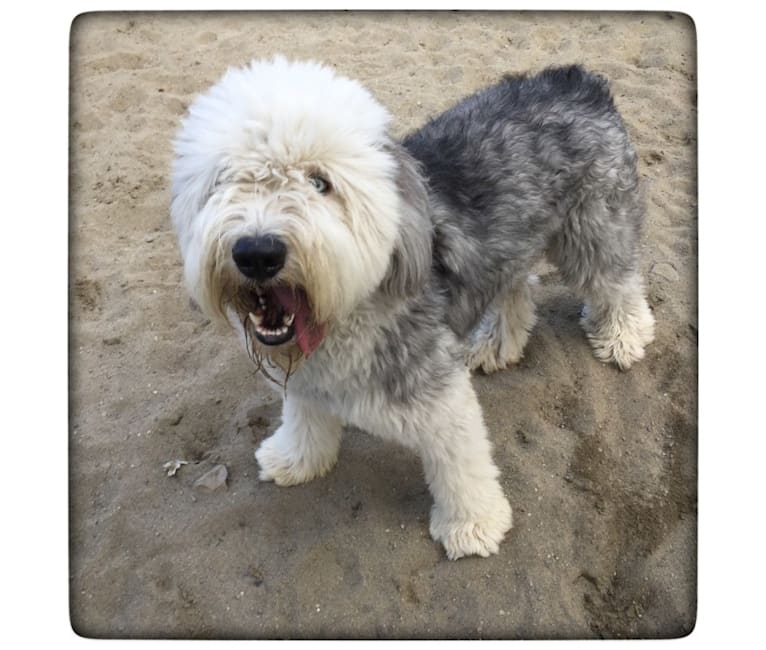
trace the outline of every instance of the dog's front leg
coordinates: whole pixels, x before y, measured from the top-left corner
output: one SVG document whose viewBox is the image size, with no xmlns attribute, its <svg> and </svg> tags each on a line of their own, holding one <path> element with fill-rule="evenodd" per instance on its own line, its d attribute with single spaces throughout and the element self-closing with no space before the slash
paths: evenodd
<svg viewBox="0 0 766 650">
<path fill-rule="evenodd" d="M 491 448 L 478 401 L 466 370 L 456 376 L 438 404 L 422 421 L 426 423 L 417 439 L 429 488 L 434 498 L 430 526 L 431 536 L 444 545 L 448 558 L 453 559 L 475 554 L 485 557 L 498 552 L 498 545 L 512 525 L 512 511 L 498 480 L 499 472 L 491 457 Z"/>
<path fill-rule="evenodd" d="M 334 466 L 338 456 L 342 431 L 342 424 L 341 420 L 323 409 L 318 402 L 305 400 L 300 396 L 289 394 L 284 400 L 281 426 L 268 438 L 264 440 L 254 455 L 261 467 L 260 480 L 272 481 L 281 486 L 296 485 L 324 475 Z"/>
</svg>

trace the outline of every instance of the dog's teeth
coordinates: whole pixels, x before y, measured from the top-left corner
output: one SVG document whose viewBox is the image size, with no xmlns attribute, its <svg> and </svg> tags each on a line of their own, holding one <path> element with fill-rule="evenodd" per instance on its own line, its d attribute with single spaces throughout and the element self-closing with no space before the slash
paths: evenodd
<svg viewBox="0 0 766 650">
<path fill-rule="evenodd" d="M 294 320 L 294 314 L 290 314 L 283 317 L 283 324 L 287 327 L 291 326 Z"/>
<path fill-rule="evenodd" d="M 263 316 L 249 311 L 248 317 L 255 327 L 257 332 L 261 335 L 267 337 L 282 337 L 286 335 L 289 329 L 289 325 L 293 322 L 294 315 L 291 314 L 286 320 L 287 324 L 273 329 L 268 328 L 263 326 Z"/>
</svg>

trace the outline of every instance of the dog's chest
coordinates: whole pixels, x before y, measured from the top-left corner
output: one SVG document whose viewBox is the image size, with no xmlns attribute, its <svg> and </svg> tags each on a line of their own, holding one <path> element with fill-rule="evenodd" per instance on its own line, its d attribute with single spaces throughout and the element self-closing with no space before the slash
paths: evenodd
<svg viewBox="0 0 766 650">
<path fill-rule="evenodd" d="M 346 366 L 349 374 L 342 374 L 337 367 L 331 368 L 326 366 L 321 369 L 306 373 L 301 372 L 288 387 L 299 392 L 303 398 L 308 398 L 316 407 L 328 411 L 342 420 L 345 424 L 352 425 L 365 430 L 381 434 L 390 428 L 390 422 L 402 409 L 392 401 L 379 380 L 373 375 L 352 366 Z"/>
<path fill-rule="evenodd" d="M 294 390 L 303 397 L 311 400 L 320 408 L 326 409 L 350 424 L 369 430 L 381 429 L 377 423 L 402 410 L 388 389 L 392 374 L 400 375 L 401 369 L 390 368 L 390 361 L 381 352 L 389 343 L 380 328 L 366 328 L 366 332 L 357 329 L 352 337 L 347 330 L 325 341 L 321 348 L 304 364 L 288 384 L 288 390 Z"/>
</svg>

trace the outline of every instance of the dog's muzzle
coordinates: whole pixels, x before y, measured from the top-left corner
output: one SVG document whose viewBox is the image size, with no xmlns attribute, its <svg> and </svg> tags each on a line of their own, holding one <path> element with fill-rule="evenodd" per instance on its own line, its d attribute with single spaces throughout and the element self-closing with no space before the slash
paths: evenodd
<svg viewBox="0 0 766 650">
<path fill-rule="evenodd" d="M 255 336 L 265 346 L 278 346 L 294 340 L 304 354 L 309 356 L 323 339 L 324 325 L 313 322 L 308 298 L 302 288 L 281 284 L 279 280 L 272 282 L 284 267 L 288 248 L 280 239 L 272 235 L 256 236 L 249 236 L 238 239 L 232 249 L 232 257 L 239 271 L 253 283 L 248 288 L 247 316 L 252 325 Z"/>
</svg>

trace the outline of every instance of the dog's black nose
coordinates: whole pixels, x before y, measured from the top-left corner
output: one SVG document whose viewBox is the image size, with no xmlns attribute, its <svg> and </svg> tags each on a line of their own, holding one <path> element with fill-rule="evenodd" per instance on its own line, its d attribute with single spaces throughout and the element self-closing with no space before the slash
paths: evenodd
<svg viewBox="0 0 766 650">
<path fill-rule="evenodd" d="M 286 245 L 278 238 L 270 235 L 255 237 L 242 237 L 235 242 L 232 251 L 234 261 L 238 268 L 246 277 L 259 281 L 263 281 L 273 277 L 283 268 L 287 251 Z"/>
</svg>

